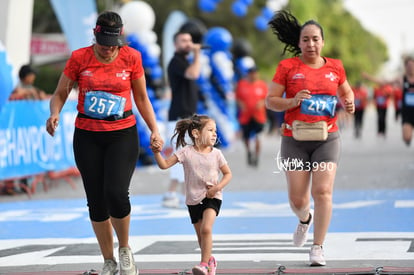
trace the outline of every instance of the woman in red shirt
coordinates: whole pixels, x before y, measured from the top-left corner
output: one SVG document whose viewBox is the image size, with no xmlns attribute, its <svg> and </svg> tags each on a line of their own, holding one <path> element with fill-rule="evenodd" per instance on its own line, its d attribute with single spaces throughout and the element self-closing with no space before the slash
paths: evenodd
<svg viewBox="0 0 414 275">
<path fill-rule="evenodd" d="M 356 86 L 353 88 L 355 99 L 355 107 L 354 124 L 354 128 L 355 132 L 354 133 L 356 138 L 360 138 L 361 136 L 364 112 L 367 105 L 368 99 L 368 92 L 367 87 L 363 86 L 362 82 L 358 82 Z"/>
<path fill-rule="evenodd" d="M 137 274 L 132 252 L 129 246 L 129 233 L 131 205 L 129 198 L 129 185 L 136 163 L 139 151 L 139 143 L 135 116 L 132 113 L 132 102 L 131 91 L 136 105 L 151 132 L 151 143 L 158 141 L 163 143 L 158 130 L 154 112 L 146 91 L 146 83 L 140 53 L 134 49 L 124 45 L 122 39 L 122 21 L 119 15 L 113 12 L 104 12 L 98 17 L 94 31 L 96 43 L 91 46 L 73 51 L 59 80 L 58 85 L 50 101 L 50 116 L 46 124 L 47 131 L 53 136 L 59 121 L 59 114 L 71 90 L 76 82 L 79 89 L 77 109 L 78 113 L 75 123 L 75 129 L 73 145 L 76 164 L 81 174 L 86 194 L 90 219 L 104 259 L 104 266 L 101 274 L 112 275 L 117 272 L 117 265 L 113 250 L 113 228 L 117 235 L 119 247 L 120 274 L 133 275 Z"/>
<path fill-rule="evenodd" d="M 386 122 L 387 112 L 391 96 L 392 96 L 393 89 L 391 85 L 389 84 L 382 84 L 374 88 L 374 98 L 378 116 L 377 119 L 377 132 L 379 136 L 385 137 L 386 133 Z"/>
<path fill-rule="evenodd" d="M 285 111 L 285 124 L 281 146 L 281 160 L 287 177 L 289 201 L 292 209 L 298 218 L 299 223 L 293 237 L 294 246 L 303 246 L 307 239 L 307 233 L 312 223 L 314 224 L 314 237 L 309 256 L 311 266 L 320 266 L 326 264 L 322 247 L 330 223 L 332 212 L 332 193 L 339 155 L 340 140 L 336 120 L 335 109 L 338 96 L 348 113 L 353 113 L 355 108 L 353 92 L 346 79 L 345 71 L 341 61 L 321 56 L 321 51 L 324 45 L 323 29 L 316 21 L 310 20 L 301 26 L 293 15 L 286 11 L 278 11 L 269 23 L 279 40 L 286 45 L 284 51 L 288 50 L 295 56 L 284 60 L 279 63 L 266 99 L 266 107 L 275 111 Z M 297 130 L 295 125 L 304 125 L 313 129 L 311 135 L 307 129 Z M 311 194 L 314 201 L 314 210 L 311 209 Z M 315 123 L 310 126 L 306 123 Z M 285 92 L 287 97 L 282 97 Z"/>
<path fill-rule="evenodd" d="M 259 74 L 256 67 L 252 67 L 247 71 L 247 75 L 237 83 L 236 92 L 235 92 L 237 104 L 239 109 L 238 120 L 240 124 L 242 133 L 242 137 L 247 153 L 248 165 L 257 166 L 261 147 L 260 139 L 258 135 L 262 132 L 267 119 L 265 103 L 268 88 L 266 83 L 259 78 Z M 254 149 L 251 151 L 250 140 L 254 140 Z"/>
</svg>

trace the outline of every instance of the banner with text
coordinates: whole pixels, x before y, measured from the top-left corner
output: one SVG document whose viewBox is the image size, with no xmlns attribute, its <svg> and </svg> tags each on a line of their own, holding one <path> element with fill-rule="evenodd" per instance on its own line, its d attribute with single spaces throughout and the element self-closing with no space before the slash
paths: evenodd
<svg viewBox="0 0 414 275">
<path fill-rule="evenodd" d="M 0 112 L 0 180 L 37 174 L 47 171 L 57 171 L 66 169 L 75 166 L 72 144 L 73 142 L 74 122 L 77 114 L 76 105 L 76 101 L 67 101 L 64 106 L 60 115 L 60 124 L 53 138 L 45 131 L 45 123 L 49 115 L 49 100 L 35 101 L 27 101 L 23 100 L 9 102 L 4 105 Z"/>
</svg>

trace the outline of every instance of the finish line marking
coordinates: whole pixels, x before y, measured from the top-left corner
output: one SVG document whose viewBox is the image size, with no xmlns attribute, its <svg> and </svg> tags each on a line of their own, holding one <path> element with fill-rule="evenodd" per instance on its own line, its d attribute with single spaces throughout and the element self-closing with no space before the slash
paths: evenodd
<svg viewBox="0 0 414 275">
<path fill-rule="evenodd" d="M 40 265 L 73 264 L 92 263 L 101 264 L 102 260 L 95 238 L 85 239 L 26 239 L 0 240 L 0 267 L 15 266 Z M 328 233 L 324 248 L 326 261 L 349 261 L 396 260 L 414 260 L 414 233 L 402 232 L 398 233 L 370 232 L 359 232 L 357 233 Z M 282 266 L 285 261 L 299 261 L 307 264 L 309 251 L 311 244 L 311 240 L 300 248 L 294 247 L 291 241 L 291 234 L 237 234 L 231 235 L 222 234 L 214 236 L 213 253 L 219 261 L 253 262 L 271 261 Z M 130 243 L 137 263 L 172 262 L 199 262 L 200 252 L 194 235 L 155 235 L 153 236 L 131 236 Z"/>
</svg>

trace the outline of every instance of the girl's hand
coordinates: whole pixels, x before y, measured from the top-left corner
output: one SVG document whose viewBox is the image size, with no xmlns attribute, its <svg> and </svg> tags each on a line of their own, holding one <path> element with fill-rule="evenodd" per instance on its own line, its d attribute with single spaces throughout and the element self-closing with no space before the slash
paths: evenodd
<svg viewBox="0 0 414 275">
<path fill-rule="evenodd" d="M 157 153 L 161 152 L 162 148 L 162 142 L 155 139 L 156 140 L 153 140 L 150 146 L 151 150 L 155 153 Z"/>
<path fill-rule="evenodd" d="M 150 138 L 150 147 L 153 152 L 159 152 L 161 151 L 164 144 L 164 142 L 159 133 L 157 132 L 152 132 Z"/>
<path fill-rule="evenodd" d="M 208 189 L 206 194 L 207 198 L 214 198 L 214 197 L 217 192 L 217 191 L 214 190 L 217 189 L 213 187 L 213 188 Z"/>
<path fill-rule="evenodd" d="M 206 184 L 207 188 L 207 195 L 206 193 L 207 198 L 214 198 L 214 197 L 217 192 L 218 191 L 216 186 L 212 183 L 211 182 L 207 182 Z"/>
</svg>

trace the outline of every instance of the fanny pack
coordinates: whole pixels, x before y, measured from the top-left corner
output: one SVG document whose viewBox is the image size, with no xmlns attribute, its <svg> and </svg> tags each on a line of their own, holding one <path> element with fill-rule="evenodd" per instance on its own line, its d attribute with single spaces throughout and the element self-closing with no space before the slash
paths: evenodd
<svg viewBox="0 0 414 275">
<path fill-rule="evenodd" d="M 286 123 L 286 127 L 291 130 L 294 139 L 300 141 L 323 141 L 327 139 L 328 135 L 328 130 L 333 126 L 331 125 L 328 126 L 326 121 L 322 121 L 311 123 L 304 122 L 299 120 L 294 120 L 291 126 Z"/>
</svg>

